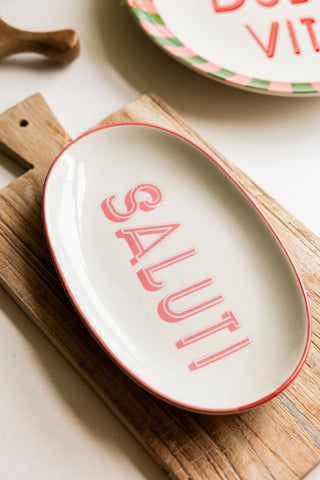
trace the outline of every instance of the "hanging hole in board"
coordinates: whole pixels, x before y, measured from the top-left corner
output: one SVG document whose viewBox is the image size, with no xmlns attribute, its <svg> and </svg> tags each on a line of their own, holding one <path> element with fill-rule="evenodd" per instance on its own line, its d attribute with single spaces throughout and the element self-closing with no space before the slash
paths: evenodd
<svg viewBox="0 0 320 480">
<path fill-rule="evenodd" d="M 28 120 L 24 119 L 21 119 L 20 124 L 21 127 L 25 127 L 28 126 L 29 123 Z"/>
</svg>

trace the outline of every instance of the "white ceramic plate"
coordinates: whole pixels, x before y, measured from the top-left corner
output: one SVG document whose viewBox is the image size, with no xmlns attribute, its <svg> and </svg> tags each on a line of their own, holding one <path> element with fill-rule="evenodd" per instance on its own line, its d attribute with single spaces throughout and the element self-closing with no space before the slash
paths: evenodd
<svg viewBox="0 0 320 480">
<path fill-rule="evenodd" d="M 306 358 L 311 336 L 310 316 L 307 298 L 300 279 L 283 245 L 253 202 L 216 160 L 182 137 L 160 128 L 141 124 L 121 124 L 96 130 L 81 137 L 64 150 L 52 166 L 45 184 L 43 206 L 46 234 L 51 252 L 62 281 L 85 324 L 114 360 L 134 379 L 151 392 L 176 405 L 195 411 L 213 413 L 230 413 L 256 406 L 278 394 L 294 379 Z"/>
<path fill-rule="evenodd" d="M 320 20 L 318 0 L 127 0 L 134 17 L 149 37 L 168 53 L 181 62 L 206 76 L 233 86 L 258 92 L 279 95 L 318 95 L 320 91 Z"/>
</svg>

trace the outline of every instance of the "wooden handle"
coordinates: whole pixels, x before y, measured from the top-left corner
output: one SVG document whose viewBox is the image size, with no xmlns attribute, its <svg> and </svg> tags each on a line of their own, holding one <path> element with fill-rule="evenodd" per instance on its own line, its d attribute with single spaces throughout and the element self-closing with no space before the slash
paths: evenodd
<svg viewBox="0 0 320 480">
<path fill-rule="evenodd" d="M 67 64 L 73 61 L 78 56 L 80 51 L 78 35 L 76 31 L 70 29 L 48 32 L 31 32 L 20 30 L 6 23 L 0 17 L 0 58 L 14 54 L 24 52 L 33 52 L 42 54 L 46 56 L 50 59 L 63 64 Z"/>
<path fill-rule="evenodd" d="M 41 94 L 37 93 L 26 100 L 16 105 L 0 115 L 0 150 L 21 164 L 24 168 L 28 169 L 33 167 L 44 176 L 53 161 L 61 151 L 71 140 L 44 100 Z"/>
</svg>

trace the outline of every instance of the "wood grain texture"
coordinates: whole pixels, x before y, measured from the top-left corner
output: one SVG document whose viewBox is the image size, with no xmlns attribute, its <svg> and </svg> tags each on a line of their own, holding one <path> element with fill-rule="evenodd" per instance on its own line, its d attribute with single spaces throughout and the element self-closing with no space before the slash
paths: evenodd
<svg viewBox="0 0 320 480">
<path fill-rule="evenodd" d="M 277 398 L 258 408 L 239 415 L 225 416 L 209 416 L 191 413 L 177 409 L 152 396 L 128 378 L 107 356 L 92 338 L 74 311 L 63 290 L 53 268 L 44 237 L 41 216 L 41 200 L 46 171 L 59 152 L 70 140 L 41 96 L 37 94 L 0 115 L 0 149 L 31 169 L 0 192 L 0 281 L 31 318 L 150 453 L 172 479 L 185 480 L 272 480 L 289 480 L 300 479 L 320 460 L 320 402 L 319 385 L 320 363 L 320 330 L 319 326 L 320 308 L 320 239 L 309 231 L 234 165 L 215 151 L 174 112 L 163 102 L 152 95 L 147 95 L 105 119 L 100 124 L 131 121 L 142 121 L 168 127 L 185 135 L 216 156 L 255 199 L 288 247 L 301 274 L 310 298 L 313 315 L 313 339 L 310 353 L 303 369 L 294 382 Z M 23 119 L 27 121 L 26 127 L 19 125 Z"/>
</svg>

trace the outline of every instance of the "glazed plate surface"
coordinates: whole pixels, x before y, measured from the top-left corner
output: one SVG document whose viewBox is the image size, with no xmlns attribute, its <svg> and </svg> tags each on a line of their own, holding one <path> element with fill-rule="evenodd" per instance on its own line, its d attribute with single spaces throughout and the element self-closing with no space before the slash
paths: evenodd
<svg viewBox="0 0 320 480">
<path fill-rule="evenodd" d="M 174 58 L 202 74 L 229 85 L 261 93 L 290 96 L 318 95 L 320 91 L 320 20 L 318 0 L 126 0 L 134 17 L 149 37 Z"/>
<path fill-rule="evenodd" d="M 64 150 L 52 166 L 46 180 L 43 202 L 44 223 L 49 247 L 60 277 L 82 320 L 111 357 L 137 382 L 152 393 L 177 406 L 204 413 L 232 413 L 256 406 L 280 393 L 297 375 L 306 357 L 310 343 L 311 323 L 308 302 L 301 280 L 285 248 L 252 200 L 216 160 L 179 135 L 155 126 L 137 124 L 121 124 L 98 129 L 81 137 Z"/>
</svg>

